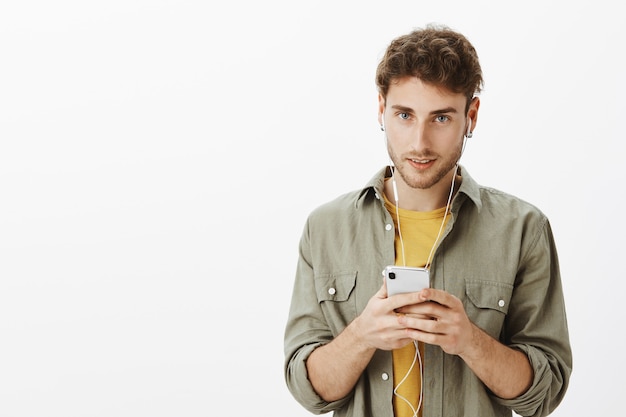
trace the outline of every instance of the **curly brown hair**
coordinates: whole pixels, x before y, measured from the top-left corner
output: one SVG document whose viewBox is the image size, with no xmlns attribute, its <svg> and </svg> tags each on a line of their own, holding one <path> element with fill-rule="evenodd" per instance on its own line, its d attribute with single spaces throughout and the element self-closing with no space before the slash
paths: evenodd
<svg viewBox="0 0 626 417">
<path fill-rule="evenodd" d="M 463 93 L 467 98 L 467 108 L 475 94 L 481 91 L 484 83 L 477 53 L 475 49 L 465 36 L 445 26 L 432 24 L 420 29 L 416 29 L 405 35 L 398 37 L 391 42 L 377 68 L 376 75 L 376 84 L 382 97 L 386 98 L 391 83 L 407 76 L 415 76 L 427 83 L 443 87 L 455 93 Z"/>
</svg>

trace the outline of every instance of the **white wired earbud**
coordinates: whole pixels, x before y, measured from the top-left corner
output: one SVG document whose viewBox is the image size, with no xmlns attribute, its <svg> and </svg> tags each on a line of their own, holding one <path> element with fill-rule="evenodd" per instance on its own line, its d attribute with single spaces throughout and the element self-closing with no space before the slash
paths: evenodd
<svg viewBox="0 0 626 417">
<path fill-rule="evenodd" d="M 423 392 L 423 384 L 420 388 L 419 402 L 418 403 L 417 408 L 414 408 L 412 403 L 398 392 L 399 387 L 404 383 L 411 373 L 417 361 L 419 361 L 419 367 L 420 373 L 422 368 L 422 361 L 417 341 L 414 341 L 415 353 L 412 364 L 404 377 L 394 388 L 393 393 L 407 404 L 412 411 L 414 417 L 417 416 L 422 404 Z M 400 224 L 399 201 L 397 186 L 395 178 L 395 167 L 390 157 L 391 178 L 395 203 L 396 216 L 397 220 L 397 230 L 401 245 L 402 259 L 405 267 L 406 265 L 406 258 L 404 250 L 404 244 Z M 383 133 L 385 144 L 388 145 L 387 135 L 385 131 L 384 120 L 384 111 L 382 114 L 380 128 Z"/>
<path fill-rule="evenodd" d="M 393 190 L 396 211 L 396 215 L 398 223 L 398 231 L 399 237 L 401 244 L 403 260 L 405 261 L 404 248 L 403 240 L 400 227 L 399 226 L 400 221 L 399 208 L 399 200 L 397 186 L 395 178 L 395 167 L 389 155 L 389 163 L 391 171 L 391 179 Z M 389 151 L 387 147 L 388 145 L 388 141 L 384 123 L 385 117 L 384 110 L 381 116 L 381 121 L 380 128 L 383 133 L 387 153 Z"/>
<path fill-rule="evenodd" d="M 466 146 L 467 140 L 468 138 L 472 138 L 473 134 L 472 130 L 471 129 L 472 125 L 472 121 L 473 120 L 469 119 L 467 129 L 463 138 L 463 142 L 462 146 L 461 155 L 463 155 Z M 457 160 L 457 164 L 458 166 L 458 162 Z M 459 159 L 460 161 L 460 156 Z"/>
<path fill-rule="evenodd" d="M 394 388 L 393 393 L 399 398 L 405 402 L 412 411 L 413 417 L 417 417 L 419 411 L 421 407 L 423 400 L 423 378 L 422 378 L 418 403 L 416 408 L 414 408 L 412 403 L 405 397 L 401 395 L 398 391 L 399 387 L 404 383 L 409 376 L 412 370 L 415 366 L 418 360 L 420 373 L 423 367 L 422 359 L 419 350 L 418 342 L 414 340 L 413 342 L 416 352 L 414 356 L 413 361 L 409 369 L 406 374 L 400 382 Z"/>
<path fill-rule="evenodd" d="M 398 194 L 397 187 L 394 174 L 395 168 L 390 158 L 390 164 L 392 167 L 392 183 L 394 195 L 395 202 L 397 208 L 398 202 Z M 385 115 L 383 111 L 381 117 L 381 122 L 380 127 L 381 131 L 385 132 L 385 127 L 384 125 Z M 388 134 L 384 133 L 384 138 L 386 146 L 387 144 L 387 135 Z"/>
</svg>

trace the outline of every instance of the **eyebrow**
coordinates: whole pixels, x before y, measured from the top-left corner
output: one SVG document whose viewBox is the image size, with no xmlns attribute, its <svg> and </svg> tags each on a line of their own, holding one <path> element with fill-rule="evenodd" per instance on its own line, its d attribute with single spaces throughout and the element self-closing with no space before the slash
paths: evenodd
<svg viewBox="0 0 626 417">
<path fill-rule="evenodd" d="M 453 107 L 442 108 L 444 109 L 434 110 L 429 113 L 435 115 L 437 114 L 452 113 L 457 113 L 457 110 Z"/>
<path fill-rule="evenodd" d="M 433 110 L 429 112 L 430 115 L 434 115 L 450 113 L 458 113 L 458 111 L 453 107 L 448 107 L 441 109 Z M 409 107 L 407 107 L 400 105 L 392 105 L 391 108 L 404 112 L 409 113 L 414 113 L 413 109 Z"/>
</svg>

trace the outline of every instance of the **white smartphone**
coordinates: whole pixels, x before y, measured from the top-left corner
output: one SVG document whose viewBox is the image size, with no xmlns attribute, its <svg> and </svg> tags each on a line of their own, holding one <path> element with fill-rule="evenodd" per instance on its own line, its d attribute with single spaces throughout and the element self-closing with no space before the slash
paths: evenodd
<svg viewBox="0 0 626 417">
<path fill-rule="evenodd" d="M 386 283 L 388 296 L 394 295 L 399 293 L 416 292 L 429 287 L 430 283 L 429 272 L 426 268 L 407 267 L 389 265 L 383 271 Z"/>
</svg>

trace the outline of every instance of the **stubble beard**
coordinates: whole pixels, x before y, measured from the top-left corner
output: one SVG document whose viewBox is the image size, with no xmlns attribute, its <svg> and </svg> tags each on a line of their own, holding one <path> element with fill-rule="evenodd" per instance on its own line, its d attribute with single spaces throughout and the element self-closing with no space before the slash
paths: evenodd
<svg viewBox="0 0 626 417">
<path fill-rule="evenodd" d="M 417 189 L 429 189 L 438 183 L 457 165 L 462 153 L 462 145 L 457 148 L 456 152 L 449 157 L 444 159 L 427 149 L 419 155 L 409 153 L 400 158 L 395 155 L 390 147 L 388 147 L 388 152 L 398 174 L 399 173 L 402 179 L 409 187 Z M 436 159 L 435 165 L 422 172 L 418 171 L 409 164 L 408 159 Z"/>
</svg>

